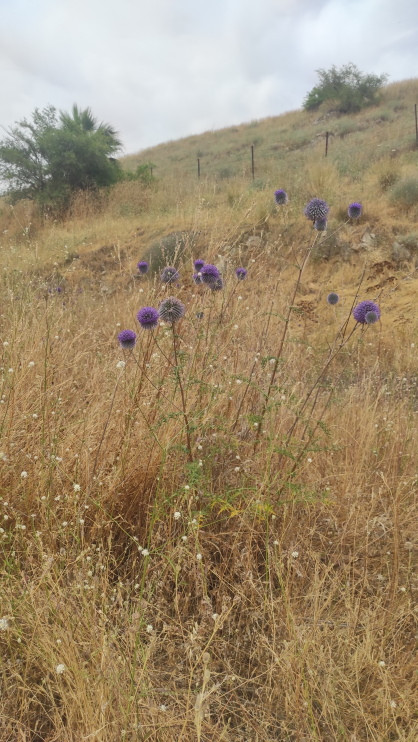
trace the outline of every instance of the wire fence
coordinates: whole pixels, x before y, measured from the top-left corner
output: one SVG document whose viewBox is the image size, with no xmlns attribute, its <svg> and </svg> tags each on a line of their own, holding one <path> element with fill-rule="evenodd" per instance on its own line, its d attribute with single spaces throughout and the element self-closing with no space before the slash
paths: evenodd
<svg viewBox="0 0 418 742">
<path fill-rule="evenodd" d="M 300 164 L 313 153 L 318 157 L 328 158 L 336 164 L 345 155 L 354 166 L 353 155 L 366 150 L 370 152 L 370 157 L 381 157 L 383 153 L 394 157 L 403 151 L 418 149 L 418 123 L 417 104 L 413 104 L 413 123 L 409 126 L 397 126 L 395 135 L 392 128 L 391 136 L 384 138 L 384 127 L 387 121 L 378 119 L 374 123 L 377 132 L 372 136 L 368 135 L 367 143 L 355 142 L 356 136 L 364 134 L 364 127 L 350 129 L 346 132 L 328 129 L 317 134 L 314 139 L 294 148 L 286 147 L 284 143 L 278 142 L 274 144 L 262 145 L 253 144 L 239 145 L 232 151 L 205 156 L 201 154 L 197 156 L 195 173 L 198 179 L 212 177 L 222 180 L 238 176 L 250 178 L 254 181 L 271 173 L 281 162 L 296 166 Z M 187 169 L 189 175 L 194 173 L 190 160 Z M 180 176 L 181 164 L 177 169 Z"/>
</svg>

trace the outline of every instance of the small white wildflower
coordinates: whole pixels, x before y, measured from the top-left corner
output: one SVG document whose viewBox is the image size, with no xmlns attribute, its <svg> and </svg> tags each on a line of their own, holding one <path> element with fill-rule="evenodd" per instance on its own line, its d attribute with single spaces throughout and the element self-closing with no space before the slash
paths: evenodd
<svg viewBox="0 0 418 742">
<path fill-rule="evenodd" d="M 184 535 L 180 538 L 182 538 L 182 540 L 185 544 L 186 541 L 187 543 L 188 537 Z"/>
<path fill-rule="evenodd" d="M 201 560 L 202 562 L 202 554 L 200 553 L 199 552 L 196 556 L 196 560 L 200 562 Z"/>
<path fill-rule="evenodd" d="M 390 703 L 391 708 L 395 709 L 396 707 L 397 709 L 397 704 L 395 700 L 391 700 Z"/>
<path fill-rule="evenodd" d="M 7 521 L 9 518 L 9 516 L 8 515 L 4 515 L 3 518 L 3 519 Z"/>
<path fill-rule="evenodd" d="M 57 640 L 56 638 L 56 642 L 59 646 L 62 642 L 62 640 L 58 638 Z"/>
<path fill-rule="evenodd" d="M 279 544 L 279 542 L 277 539 L 273 541 L 273 544 L 276 546 L 280 545 Z"/>
<path fill-rule="evenodd" d="M 233 328 L 235 330 L 236 330 L 240 327 L 238 325 L 234 325 Z"/>
<path fill-rule="evenodd" d="M 20 476 L 21 476 L 22 479 L 26 479 L 28 476 L 28 475 L 27 471 L 22 471 Z"/>
<path fill-rule="evenodd" d="M 73 488 L 74 492 L 78 492 L 82 489 L 81 488 L 80 484 L 75 483 L 74 485 L 73 483 Z"/>
<path fill-rule="evenodd" d="M 146 557 L 149 556 L 149 551 L 146 549 L 142 549 L 142 556 Z"/>
<path fill-rule="evenodd" d="M 193 518 L 190 523 L 192 524 L 190 525 L 197 525 L 197 520 L 194 518 Z"/>
<path fill-rule="evenodd" d="M 33 368 L 35 366 L 35 362 L 34 361 L 30 361 L 28 364 L 29 369 L 30 368 Z"/>
<path fill-rule="evenodd" d="M 151 634 L 153 631 L 153 625 L 149 624 L 146 627 L 146 629 L 147 633 Z"/>
<path fill-rule="evenodd" d="M 121 360 L 117 362 L 116 367 L 116 368 L 120 369 L 124 369 L 126 365 L 126 362 L 122 360 Z"/>
<path fill-rule="evenodd" d="M 215 622 L 218 619 L 219 615 L 220 614 L 214 613 L 212 614 L 212 618 Z"/>
<path fill-rule="evenodd" d="M 297 557 L 298 559 L 299 553 L 298 551 L 297 551 L 293 551 L 291 554 L 292 557 L 296 559 Z"/>
<path fill-rule="evenodd" d="M 38 419 L 38 416 L 35 412 L 32 416 L 33 419 Z"/>
<path fill-rule="evenodd" d="M 69 524 L 68 523 L 67 521 L 63 521 L 62 524 L 63 527 L 65 527 Z"/>
<path fill-rule="evenodd" d="M 62 674 L 65 672 L 66 668 L 65 664 L 61 663 L 57 665 L 55 669 L 57 674 Z"/>
<path fill-rule="evenodd" d="M 6 631 L 9 627 L 9 622 L 7 618 L 5 617 L 4 617 L 0 619 L 0 630 L 2 631 Z"/>
<path fill-rule="evenodd" d="M 379 667 L 383 667 L 382 668 L 386 666 L 386 665 L 385 661 L 382 660 L 378 662 Z"/>
<path fill-rule="evenodd" d="M 179 511 L 175 511 L 173 516 L 175 520 L 179 520 L 181 517 L 181 513 Z"/>
<path fill-rule="evenodd" d="M 238 379 L 236 379 L 236 384 L 242 384 L 242 380 Z"/>
<path fill-rule="evenodd" d="M 14 372 L 14 369 L 13 368 L 9 368 L 8 370 L 8 374 L 9 372 L 10 374 Z"/>
<path fill-rule="evenodd" d="M 86 521 L 82 518 L 81 519 L 80 517 L 79 522 L 82 526 L 85 522 Z"/>
<path fill-rule="evenodd" d="M 307 459 L 308 463 L 312 463 L 313 459 L 312 461 L 312 458 L 309 458 Z"/>
<path fill-rule="evenodd" d="M 235 473 L 236 472 L 239 472 L 240 471 L 240 467 L 238 466 L 234 468 Z"/>
<path fill-rule="evenodd" d="M 6 341 L 4 341 L 3 344 L 4 347 L 6 347 L 10 344 Z"/>
<path fill-rule="evenodd" d="M 161 704 L 159 708 L 160 708 L 160 711 L 165 712 L 167 711 L 167 706 L 163 704 Z"/>
<path fill-rule="evenodd" d="M 198 450 L 202 450 L 203 448 L 203 447 L 200 443 L 197 447 Z"/>
<path fill-rule="evenodd" d="M 136 583 L 134 586 L 134 589 L 137 590 L 140 588 L 140 584 Z"/>
</svg>

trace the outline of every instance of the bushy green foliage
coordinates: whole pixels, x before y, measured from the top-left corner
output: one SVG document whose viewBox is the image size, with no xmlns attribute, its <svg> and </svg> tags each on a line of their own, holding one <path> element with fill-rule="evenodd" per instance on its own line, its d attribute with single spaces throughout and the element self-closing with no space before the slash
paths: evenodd
<svg viewBox="0 0 418 742">
<path fill-rule="evenodd" d="M 153 171 L 156 166 L 152 162 L 148 162 L 141 165 L 138 165 L 135 171 L 125 171 L 122 176 L 122 179 L 128 181 L 138 181 L 145 185 L 150 185 L 156 181 Z"/>
<path fill-rule="evenodd" d="M 81 110 L 74 104 L 71 114 L 57 111 L 52 105 L 41 110 L 35 109 L 29 121 L 23 119 L 8 131 L 8 136 L 0 142 L 0 176 L 6 184 L 6 193 L 12 203 L 22 199 L 34 200 L 43 206 L 66 207 L 73 192 L 111 185 L 120 179 L 120 165 L 112 156 L 120 149 L 121 143 L 115 130 L 107 124 L 98 124 L 90 109 Z"/>
<path fill-rule="evenodd" d="M 315 110 L 326 101 L 333 101 L 335 110 L 344 113 L 352 113 L 358 111 L 367 106 L 376 103 L 378 92 L 389 77 L 385 74 L 380 76 L 362 73 L 354 64 L 350 63 L 339 68 L 334 65 L 328 70 L 318 69 L 319 84 L 314 87 L 307 95 L 303 104 L 305 110 Z"/>
</svg>

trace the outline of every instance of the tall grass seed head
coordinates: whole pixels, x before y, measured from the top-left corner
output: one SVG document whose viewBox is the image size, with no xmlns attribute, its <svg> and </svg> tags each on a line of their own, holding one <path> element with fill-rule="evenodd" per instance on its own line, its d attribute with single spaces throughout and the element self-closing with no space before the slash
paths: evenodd
<svg viewBox="0 0 418 742">
<path fill-rule="evenodd" d="M 180 300 L 174 297 L 169 297 L 161 302 L 159 309 L 159 316 L 161 320 L 170 324 L 173 324 L 178 321 L 184 316 L 185 312 L 185 307 Z"/>
<path fill-rule="evenodd" d="M 279 189 L 275 191 L 274 195 L 275 201 L 277 205 L 283 205 L 287 203 L 288 201 L 288 196 L 286 192 L 282 189 Z"/>
<path fill-rule="evenodd" d="M 236 267 L 235 273 L 238 280 L 243 280 L 245 279 L 247 275 L 247 271 L 246 269 L 242 267 L 238 267 L 237 269 Z"/>
<path fill-rule="evenodd" d="M 194 262 L 194 267 L 197 272 L 201 271 L 201 270 L 205 264 L 205 261 L 201 259 L 196 259 Z"/>
<path fill-rule="evenodd" d="M 205 264 L 200 271 L 203 283 L 210 286 L 216 282 L 220 277 L 220 273 L 218 269 L 215 265 L 209 264 Z"/>
<path fill-rule="evenodd" d="M 121 331 L 118 335 L 118 339 L 120 346 L 124 349 L 132 349 L 135 347 L 137 335 L 134 331 L 128 329 Z"/>
<path fill-rule="evenodd" d="M 361 216 L 362 212 L 362 204 L 357 202 L 354 202 L 349 205 L 348 210 L 348 216 L 353 219 L 357 219 Z"/>
<path fill-rule="evenodd" d="M 138 321 L 143 329 L 154 329 L 158 325 L 159 315 L 158 310 L 152 307 L 143 307 L 138 311 L 137 316 Z"/>
<path fill-rule="evenodd" d="M 353 316 L 356 321 L 361 324 L 371 324 L 377 321 L 380 317 L 380 310 L 377 304 L 372 301 L 368 300 L 364 300 L 355 307 L 353 311 Z M 368 322 L 367 317 L 368 313 L 372 315 Z"/>
<path fill-rule="evenodd" d="M 332 306 L 337 304 L 339 301 L 339 297 L 337 293 L 333 292 L 332 292 L 328 294 L 327 299 L 328 304 L 332 305 Z"/>
<path fill-rule="evenodd" d="M 162 270 L 160 277 L 162 282 L 166 284 L 175 283 L 180 279 L 180 275 L 176 268 L 171 266 L 167 266 Z"/>
<path fill-rule="evenodd" d="M 137 267 L 140 274 L 145 274 L 147 273 L 149 269 L 149 265 L 147 261 L 141 261 L 137 263 Z"/>
<path fill-rule="evenodd" d="M 306 206 L 304 211 L 305 215 L 309 220 L 314 222 L 318 220 L 325 220 L 329 212 L 329 207 L 327 203 L 323 200 L 318 198 L 312 198 Z"/>
</svg>

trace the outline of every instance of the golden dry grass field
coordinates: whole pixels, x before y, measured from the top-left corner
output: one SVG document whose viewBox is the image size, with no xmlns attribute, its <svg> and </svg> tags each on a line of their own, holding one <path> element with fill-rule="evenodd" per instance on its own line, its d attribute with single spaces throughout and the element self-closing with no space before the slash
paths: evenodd
<svg viewBox="0 0 418 742">
<path fill-rule="evenodd" d="M 415 145 L 414 103 L 418 100 L 418 79 L 386 86 L 380 105 L 353 116 L 327 117 L 299 112 L 167 144 L 125 159 L 126 168 L 152 160 L 157 178 L 154 184 L 122 183 L 107 193 L 77 197 L 66 220 L 41 219 L 29 203 L 0 204 L 1 343 L 0 443 L 1 652 L 0 739 L 5 742 L 410 742 L 418 740 L 418 587 L 417 572 L 418 398 L 418 152 Z M 135 315 L 143 306 L 157 307 L 170 295 L 184 303 L 185 317 L 178 322 L 143 330 Z M 192 281 L 196 257 L 221 269 L 224 289 L 215 292 Z M 328 230 L 316 232 L 303 209 L 313 196 L 330 203 Z M 371 325 L 354 322 L 352 307 L 366 298 L 379 304 L 381 320 Z M 174 265 L 181 274 L 177 284 L 165 286 L 159 278 L 163 265 Z M 138 333 L 134 350 L 122 350 L 116 336 L 126 328 Z M 347 206 L 357 200 L 365 207 L 359 220 L 348 219 Z M 273 193 L 281 187 L 289 194 L 288 204 L 276 206 Z M 135 264 L 145 258 L 152 264 L 148 275 L 140 276 Z M 251 180 L 250 144 L 255 144 L 256 178 Z M 323 132 L 333 131 L 326 159 Z M 244 281 L 234 276 L 238 265 L 249 271 Z M 336 306 L 326 302 L 330 291 L 340 295 Z M 202 160 L 202 178 L 195 177 L 197 156 Z"/>
</svg>

